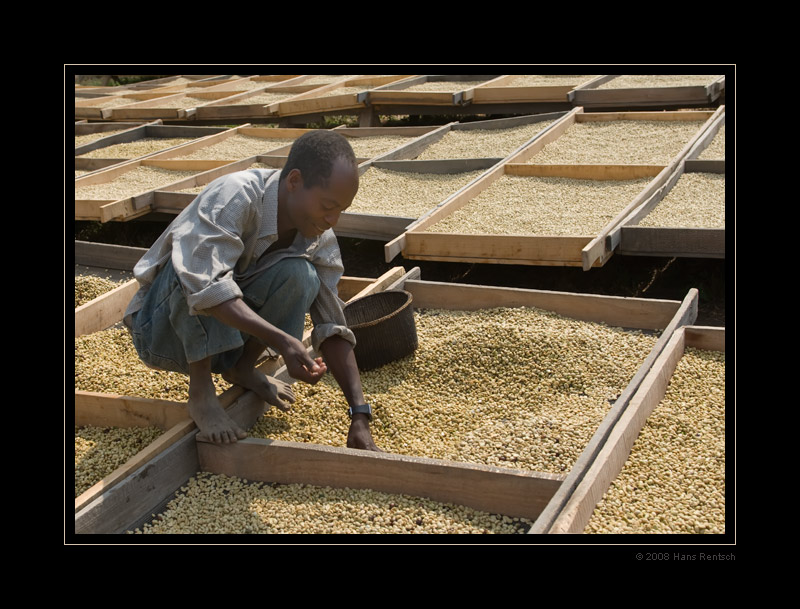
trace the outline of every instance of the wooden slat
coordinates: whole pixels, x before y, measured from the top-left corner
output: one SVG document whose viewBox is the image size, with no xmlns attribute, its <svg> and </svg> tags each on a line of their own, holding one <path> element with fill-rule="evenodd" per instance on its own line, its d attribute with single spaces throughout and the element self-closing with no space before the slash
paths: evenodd
<svg viewBox="0 0 800 609">
<path fill-rule="evenodd" d="M 75 309 L 75 337 L 101 330 L 114 324 L 120 319 L 131 300 L 139 288 L 138 282 L 134 279 L 124 283 L 110 291 Z"/>
<path fill-rule="evenodd" d="M 516 288 L 455 284 L 418 280 L 409 280 L 404 285 L 406 290 L 412 293 L 415 307 L 476 310 L 501 306 L 506 307 L 530 306 L 548 310 L 577 320 L 607 323 L 612 326 L 653 330 L 665 328 L 674 319 L 680 303 L 670 300 L 648 299 Z"/>
<path fill-rule="evenodd" d="M 559 177 L 575 179 L 600 180 L 632 180 L 657 176 L 666 168 L 662 165 L 642 165 L 638 164 L 620 165 L 611 164 L 577 165 L 547 164 L 541 165 L 534 164 L 508 163 L 504 167 L 506 175 L 549 177 Z"/>
<path fill-rule="evenodd" d="M 76 426 L 123 427 L 147 427 L 154 426 L 166 430 L 190 418 L 185 404 L 173 401 L 76 390 L 74 409 Z"/>
<path fill-rule="evenodd" d="M 250 480 L 278 483 L 299 483 L 340 488 L 369 489 L 389 493 L 402 493 L 460 505 L 513 517 L 536 518 L 559 486 L 564 476 L 456 463 L 452 462 L 343 448 L 254 438 L 248 438 L 233 445 L 221 446 L 203 442 L 198 443 L 199 466 L 203 471 L 240 477 Z"/>
<path fill-rule="evenodd" d="M 81 265 L 120 270 L 131 271 L 140 258 L 147 250 L 143 248 L 81 241 L 75 240 L 75 263 Z"/>
<path fill-rule="evenodd" d="M 592 240 L 592 236 L 580 237 L 509 235 L 453 234 L 410 231 L 405 234 L 405 248 L 402 254 L 409 259 L 434 260 L 458 262 L 473 262 L 503 264 L 530 264 L 560 266 L 582 266 L 582 250 Z"/>
<path fill-rule="evenodd" d="M 692 325 L 684 328 L 686 346 L 706 350 L 725 352 L 725 328 L 714 326 L 696 326 Z"/>
</svg>

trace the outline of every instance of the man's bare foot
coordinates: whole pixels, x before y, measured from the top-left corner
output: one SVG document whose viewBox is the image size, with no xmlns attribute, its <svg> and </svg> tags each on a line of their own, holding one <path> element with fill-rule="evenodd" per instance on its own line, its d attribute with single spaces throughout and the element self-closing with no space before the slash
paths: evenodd
<svg viewBox="0 0 800 609">
<path fill-rule="evenodd" d="M 261 399 L 283 411 L 289 411 L 296 398 L 291 385 L 269 376 L 254 368 L 243 371 L 235 367 L 222 374 L 223 379 L 230 383 L 241 386 L 256 393 Z"/>
<path fill-rule="evenodd" d="M 239 427 L 236 423 L 223 409 L 216 395 L 202 394 L 194 395 L 190 392 L 188 407 L 189 413 L 199 429 L 197 439 L 218 444 L 230 444 L 247 437 L 247 433 Z"/>
</svg>

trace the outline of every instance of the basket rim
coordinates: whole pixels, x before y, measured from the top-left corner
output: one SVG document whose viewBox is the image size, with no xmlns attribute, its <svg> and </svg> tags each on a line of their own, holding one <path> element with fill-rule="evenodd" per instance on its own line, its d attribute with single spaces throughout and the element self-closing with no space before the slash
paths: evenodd
<svg viewBox="0 0 800 609">
<path fill-rule="evenodd" d="M 358 298 L 346 303 L 345 309 L 355 303 L 357 303 L 372 298 L 379 297 L 388 293 L 393 293 L 404 294 L 407 300 L 398 308 L 392 312 L 377 319 L 370 321 L 346 326 L 351 329 L 355 328 L 357 329 L 369 327 L 375 325 L 395 316 L 403 311 L 411 305 L 413 301 L 413 297 L 411 293 L 405 290 L 399 289 L 397 290 L 387 290 L 371 294 Z"/>
</svg>

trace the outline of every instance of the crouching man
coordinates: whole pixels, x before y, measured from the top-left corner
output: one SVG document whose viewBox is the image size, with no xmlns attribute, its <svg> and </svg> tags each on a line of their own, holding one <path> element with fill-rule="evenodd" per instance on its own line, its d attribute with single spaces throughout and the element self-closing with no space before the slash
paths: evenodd
<svg viewBox="0 0 800 609">
<path fill-rule="evenodd" d="M 337 286 L 344 268 L 333 228 L 355 196 L 358 188 L 357 162 L 347 139 L 334 131 L 322 130 L 306 133 L 295 141 L 283 169 L 252 169 L 229 174 L 213 181 L 180 213 L 135 266 L 134 274 L 140 285 L 124 316 L 140 358 L 151 367 L 184 373 L 189 377 L 188 411 L 199 429 L 198 439 L 221 444 L 236 442 L 248 435 L 227 414 L 219 402 L 211 375 L 218 372 L 228 382 L 253 391 L 269 404 L 288 412 L 295 399 L 291 386 L 256 370 L 256 362 L 267 346 L 282 355 L 290 377 L 313 385 L 329 370 L 339 384 L 350 407 L 351 422 L 346 446 L 377 451 L 370 431 L 371 409 L 365 400 L 353 349 L 355 337 L 347 327 Z M 302 342 L 306 312 L 310 312 L 313 323 L 312 344 L 324 356 L 312 360 Z"/>
</svg>

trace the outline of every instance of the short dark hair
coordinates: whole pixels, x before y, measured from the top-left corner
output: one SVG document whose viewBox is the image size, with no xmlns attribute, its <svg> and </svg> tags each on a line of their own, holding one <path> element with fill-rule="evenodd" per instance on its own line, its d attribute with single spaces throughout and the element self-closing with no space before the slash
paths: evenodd
<svg viewBox="0 0 800 609">
<path fill-rule="evenodd" d="M 332 130 L 314 130 L 304 134 L 294 141 L 281 174 L 281 181 L 295 168 L 300 170 L 304 187 L 309 188 L 317 186 L 325 187 L 337 160 L 342 159 L 350 163 L 355 167 L 357 163 L 353 149 L 346 137 Z"/>
</svg>

